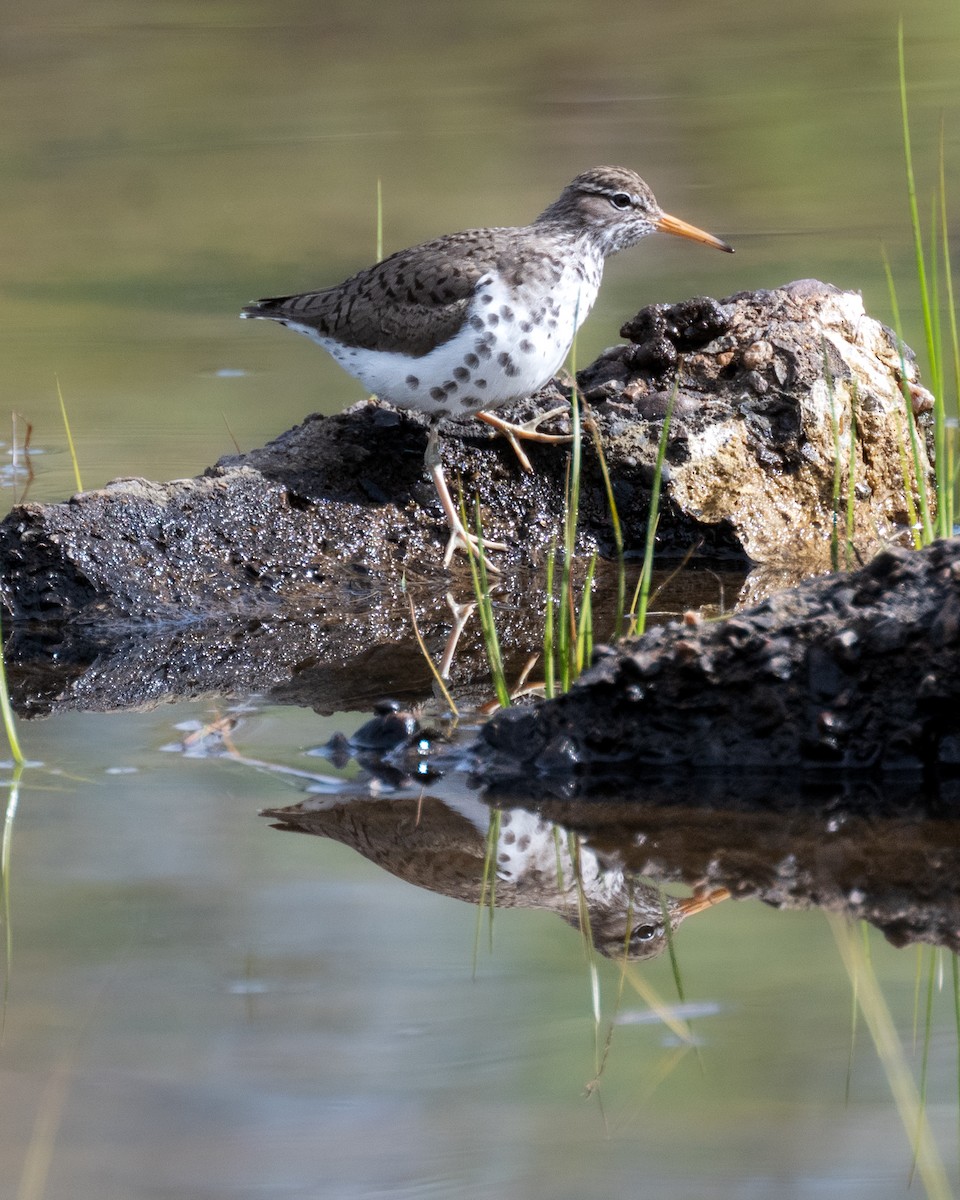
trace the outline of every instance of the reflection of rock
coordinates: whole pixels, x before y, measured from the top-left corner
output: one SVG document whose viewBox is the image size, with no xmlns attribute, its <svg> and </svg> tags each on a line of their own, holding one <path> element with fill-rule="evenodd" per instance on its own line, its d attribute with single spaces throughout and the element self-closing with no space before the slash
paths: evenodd
<svg viewBox="0 0 960 1200">
<path fill-rule="evenodd" d="M 478 769 L 487 781 L 536 777 L 575 780 L 588 776 L 636 777 L 670 769 L 805 769 L 812 772 L 901 772 L 960 766 L 960 539 L 951 539 L 922 551 L 888 550 L 857 572 L 809 581 L 719 623 L 670 623 L 614 650 L 606 649 L 570 692 L 540 706 L 501 712 L 482 731 L 477 743 Z"/>
<path fill-rule="evenodd" d="M 756 898 L 779 909 L 820 908 L 875 925 L 896 946 L 923 942 L 960 952 L 960 780 L 944 783 L 938 796 L 926 782 L 901 779 L 879 786 L 862 781 L 835 785 L 752 773 L 745 777 L 681 779 L 617 789 L 599 801 L 539 800 L 537 812 L 581 834 L 599 854 L 617 852 L 624 867 L 661 881 L 695 881 L 707 888 L 725 887 L 737 899 Z"/>
<path fill-rule="evenodd" d="M 432 697 L 433 677 L 413 635 L 409 602 L 414 601 L 418 627 L 435 662 L 439 661 L 453 621 L 441 590 L 409 584 L 404 595 L 382 587 L 347 589 L 315 599 L 314 609 L 286 605 L 276 613 L 150 625 L 117 622 L 105 629 L 79 622 L 51 625 L 7 624 L 5 651 L 12 700 L 19 714 L 31 716 L 55 712 L 124 710 L 186 697 L 259 694 L 267 702 L 311 708 L 321 712 L 369 709 L 386 694 L 414 704 Z M 508 680 L 514 680 L 543 645 L 544 573 L 517 572 L 497 588 L 498 622 Z M 673 612 L 735 598 L 743 572 L 718 577 L 711 571 L 688 571 L 677 574 L 657 573 L 655 583 L 665 584 L 657 605 Z M 452 665 L 450 685 L 462 708 L 478 707 L 490 698 L 489 665 L 473 618 Z M 615 571 L 599 565 L 593 612 L 597 637 L 612 637 L 616 588 Z"/>
<path fill-rule="evenodd" d="M 845 470 L 852 408 L 856 414 L 857 549 L 863 556 L 881 540 L 902 535 L 909 520 L 902 486 L 899 447 L 908 443 L 899 389 L 900 357 L 887 331 L 863 313 L 860 297 L 806 280 L 779 290 L 738 295 L 720 305 L 702 301 L 662 308 L 629 324 L 641 344 L 611 350 L 581 376 L 605 447 L 628 553 L 643 550 L 654 460 L 663 418 L 679 370 L 658 537 L 662 549 L 679 554 L 699 541 L 704 555 L 764 559 L 801 554 L 824 560 L 831 530 L 836 449 L 832 422 L 835 409 Z M 259 451 L 226 458 L 203 477 L 163 484 L 124 479 L 60 505 L 21 504 L 0 524 L 0 566 L 4 604 L 16 618 L 55 622 L 78 616 L 103 627 L 119 620 L 181 623 L 198 618 L 260 619 L 283 602 L 336 607 L 355 590 L 398 583 L 404 571 L 436 578 L 447 530 L 432 488 L 421 467 L 426 430 L 417 417 L 366 402 L 332 418 L 312 417 Z M 539 564 L 560 527 L 568 454 L 565 446 L 533 445 L 534 475 L 520 471 L 509 447 L 470 421 L 444 431 L 443 453 L 449 479 L 461 478 L 466 496 L 482 496 L 486 535 L 511 545 L 503 565 Z M 614 543 L 601 474 L 588 437 L 580 514 L 581 544 L 611 555 Z M 557 404 L 557 386 L 551 385 L 511 415 L 516 419 Z M 914 387 L 918 410 L 926 395 Z"/>
<path fill-rule="evenodd" d="M 726 897 L 724 890 L 701 891 L 684 900 L 664 895 L 659 889 L 640 883 L 635 873 L 624 871 L 614 850 L 599 856 L 583 839 L 523 809 L 492 810 L 468 794 L 442 799 L 431 796 L 414 799 L 307 800 L 293 807 L 264 811 L 281 828 L 327 837 L 350 846 L 398 878 L 439 893 L 474 904 L 551 910 L 576 927 L 586 926 L 596 948 L 606 955 L 643 959 L 661 953 L 667 944 L 664 907 L 673 930 L 686 917 Z M 496 836 L 495 878 L 485 864 L 489 836 Z"/>
<path fill-rule="evenodd" d="M 960 778 L 872 780 L 851 778 L 838 782 L 797 772 L 645 773 L 642 779 L 595 788 L 586 798 L 569 798 L 566 780 L 533 779 L 478 791 L 464 772 L 463 750 L 385 712 L 351 739 L 337 738 L 317 753 L 331 760 L 353 754 L 362 770 L 347 780 L 239 754 L 232 741 L 234 721 L 190 730 L 181 749 L 192 757 L 221 758 L 303 784 L 315 794 L 297 806 L 266 811 L 281 827 L 328 837 L 352 847 L 401 879 L 474 904 L 483 896 L 488 833 L 497 836 L 495 902 L 499 906 L 544 908 L 578 925 L 581 895 L 594 941 L 605 954 L 622 954 L 629 925 L 634 958 L 657 953 L 665 944 L 659 884 L 679 882 L 695 888 L 689 901 L 667 901 L 672 923 L 727 894 L 790 909 L 821 908 L 875 924 L 895 946 L 920 941 L 960 951 Z M 363 752 L 362 744 L 396 742 L 376 753 Z"/>
</svg>

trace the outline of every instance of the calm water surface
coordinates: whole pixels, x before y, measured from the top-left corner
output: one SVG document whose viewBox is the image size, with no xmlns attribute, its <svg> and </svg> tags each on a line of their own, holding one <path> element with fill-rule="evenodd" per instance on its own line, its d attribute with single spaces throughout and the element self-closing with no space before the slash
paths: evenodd
<svg viewBox="0 0 960 1200">
<path fill-rule="evenodd" d="M 46 1172 L 45 1190 L 18 1193 L 56 1197 L 253 1196 L 689 1196 L 906 1194 L 910 1150 L 866 1031 L 851 1032 L 851 986 L 826 921 L 819 913 L 779 913 L 752 902 L 721 904 L 683 925 L 676 940 L 687 1002 L 703 1011 L 693 1022 L 700 1055 L 686 1051 L 630 983 L 618 1001 L 618 966 L 598 959 L 600 1026 L 593 1022 L 589 965 L 581 936 L 552 913 L 498 910 L 490 951 L 485 929 L 477 952 L 477 908 L 401 882 L 342 845 L 274 830 L 256 812 L 298 802 L 302 791 L 288 780 L 229 761 L 187 758 L 171 751 L 181 723 L 211 715 L 208 707 L 179 705 L 150 717 L 78 715 L 28 729 L 30 747 L 68 775 L 30 770 L 15 823 L 11 896 L 13 939 L 3 1052 L 0 1146 L 12 1177 Z M 305 770 L 330 770 L 301 751 L 326 740 L 332 726 L 308 714 L 269 710 L 245 715 L 234 740 L 242 754 Z M 948 960 L 945 993 L 935 993 L 928 1111 L 948 1163 L 956 1163 L 956 1038 Z M 872 936 L 873 965 L 909 1048 L 916 958 Z M 675 1006 L 676 994 L 667 955 L 642 966 L 642 983 Z M 613 1019 L 617 1018 L 598 1094 L 585 1096 Z"/>
<path fill-rule="evenodd" d="M 594 1021 L 590 965 L 580 935 L 551 912 L 501 910 L 474 966 L 477 909 L 398 880 L 342 844 L 275 831 L 256 812 L 300 799 L 295 780 L 233 762 L 169 752 L 182 723 L 214 716 L 213 701 L 121 715 L 72 714 L 30 724 L 22 733 L 33 767 L 21 783 L 8 872 L 11 939 L 0 1063 L 0 1175 L 16 1200 L 284 1197 L 842 1197 L 907 1195 L 911 1150 L 862 1020 L 851 1037 L 851 987 L 825 917 L 728 902 L 688 921 L 676 936 L 686 1000 L 698 1004 L 699 1055 L 680 1052 L 664 1022 L 639 1019 L 649 1002 L 604 959 L 597 963 L 600 1023 Z M 615 260 L 578 352 L 586 361 L 640 305 L 817 277 L 863 291 L 871 313 L 890 319 L 879 245 L 893 260 L 910 340 L 918 344 L 896 94 L 896 3 L 878 0 L 807 6 L 592 3 L 286 3 L 245 0 L 77 5 L 47 0 L 9 8 L 1 35 L 0 313 L 3 402 L 33 428 L 33 500 L 61 499 L 74 489 L 55 389 L 60 377 L 86 488 L 123 475 L 187 477 L 234 449 L 255 447 L 315 410 L 336 411 L 361 392 L 305 340 L 235 320 L 247 299 L 335 282 L 374 257 L 377 179 L 382 180 L 386 251 L 456 228 L 527 222 L 583 167 L 615 161 L 642 171 L 666 209 L 734 242 L 736 257 L 656 238 Z M 957 195 L 960 158 L 960 13 L 944 0 L 923 0 L 905 15 L 917 168 L 926 190 L 934 183 L 939 115 L 944 113 L 948 187 Z M 254 709 L 235 735 L 245 755 L 306 770 L 327 769 L 301 753 L 366 718 Z M 927 1110 L 957 1193 L 957 1035 L 949 960 L 932 1011 Z M 915 952 L 894 950 L 873 934 L 872 959 L 913 1065 Z M 643 966 L 641 977 L 672 1005 L 677 997 L 666 955 Z M 598 1092 L 584 1095 L 614 1015 L 618 1015 Z M 7 479 L 10 504 L 25 481 Z"/>
</svg>

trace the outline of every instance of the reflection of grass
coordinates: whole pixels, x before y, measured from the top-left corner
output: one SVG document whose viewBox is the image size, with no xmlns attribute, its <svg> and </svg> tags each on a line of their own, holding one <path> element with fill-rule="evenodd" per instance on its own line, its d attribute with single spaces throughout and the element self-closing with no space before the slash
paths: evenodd
<svg viewBox="0 0 960 1200">
<path fill-rule="evenodd" d="M 75 1047 L 57 1061 L 44 1089 L 24 1158 L 16 1200 L 42 1200 L 47 1191 L 47 1184 L 68 1095 L 76 1070 L 77 1051 Z"/>
<path fill-rule="evenodd" d="M 953 1007 L 956 1036 L 956 1045 L 960 1048 L 960 960 L 955 952 L 951 958 L 953 994 Z M 960 1050 L 958 1048 L 957 1061 L 957 1086 L 958 1102 L 957 1106 L 958 1124 L 958 1145 L 960 1145 Z"/>
<path fill-rule="evenodd" d="M 926 1000 L 924 1008 L 924 1031 L 920 1072 L 919 1096 L 921 1112 L 926 1112 L 926 1106 L 930 1044 L 931 1038 L 933 1003 L 938 960 L 942 963 L 942 951 L 938 949 L 929 954 L 929 968 L 927 974 Z M 916 1158 L 918 1151 L 918 1142 L 914 1148 L 914 1161 L 912 1165 L 911 1175 L 916 1166 Z"/>
<path fill-rule="evenodd" d="M 681 1003 L 685 1002 L 685 996 L 681 973 L 675 947 L 673 925 L 671 921 L 668 905 L 668 897 L 663 888 L 659 887 L 659 893 L 662 917 L 664 924 L 664 929 L 673 976 L 678 996 Z"/>
<path fill-rule="evenodd" d="M 921 1008 L 920 1001 L 925 955 L 929 958 L 927 970 L 925 1001 L 923 1007 L 923 1035 L 920 1076 L 920 1107 L 925 1108 L 928 1079 L 928 1071 L 932 1038 L 934 997 L 937 991 L 943 991 L 945 985 L 944 950 L 941 946 L 934 949 L 918 947 L 914 1005 L 914 1046 L 917 1040 L 917 1030 Z M 952 1003 L 957 1042 L 958 1144 L 960 1144 L 960 965 L 957 954 L 950 955 L 951 971 Z"/>
<path fill-rule="evenodd" d="M 485 847 L 480 897 L 477 908 L 477 917 L 474 942 L 473 971 L 476 974 L 483 915 L 486 910 L 488 916 L 488 947 L 491 953 L 493 948 L 493 925 L 496 900 L 497 854 L 501 825 L 501 810 L 491 808 Z"/>
<path fill-rule="evenodd" d="M 19 790 L 22 771 L 22 763 L 16 763 L 9 788 L 3 827 L 2 842 L 0 842 L 0 885 L 2 885 L 2 919 L 4 931 L 4 979 L 2 1003 L 2 1019 L 0 1019 L 0 1031 L 5 1030 L 7 1006 L 12 965 L 13 946 L 10 895 L 10 873 L 12 853 L 12 843 L 14 823 L 19 801 Z"/>
<path fill-rule="evenodd" d="M 857 1002 L 871 1036 L 896 1104 L 903 1126 L 914 1148 L 916 1166 L 927 1195 L 932 1200 L 952 1200 L 952 1193 L 940 1155 L 928 1124 L 924 1096 L 918 1091 L 909 1068 L 904 1050 L 870 960 L 852 925 L 841 917 L 827 913 L 828 919 L 843 962 L 855 991 Z"/>
</svg>

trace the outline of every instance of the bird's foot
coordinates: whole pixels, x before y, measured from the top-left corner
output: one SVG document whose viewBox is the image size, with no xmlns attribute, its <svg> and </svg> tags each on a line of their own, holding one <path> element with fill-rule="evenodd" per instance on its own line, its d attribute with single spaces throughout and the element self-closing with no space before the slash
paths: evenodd
<svg viewBox="0 0 960 1200">
<path fill-rule="evenodd" d="M 568 434 L 557 435 L 540 432 L 539 426 L 548 420 L 569 413 L 569 406 L 565 405 L 540 414 L 521 424 L 506 421 L 489 412 L 478 412 L 477 417 L 497 430 L 507 439 L 514 451 L 523 469 L 531 473 L 533 469 L 528 457 L 518 442 L 522 439 L 550 443 L 566 443 L 572 441 L 572 435 Z"/>
<path fill-rule="evenodd" d="M 445 599 L 453 618 L 453 625 L 446 641 L 440 664 L 438 669 L 441 679 L 446 680 L 450 679 L 450 673 L 456 649 L 465 627 L 476 608 L 476 599 L 465 603 L 458 602 L 451 592 L 447 592 Z"/>
<path fill-rule="evenodd" d="M 482 561 L 487 573 L 498 575 L 502 573 L 500 568 L 487 557 L 486 550 L 506 551 L 509 547 L 504 543 L 490 541 L 480 538 L 466 530 L 462 523 L 458 518 L 454 527 L 451 521 L 452 529 L 443 560 L 444 568 L 449 566 L 455 552 L 459 551 Z"/>
</svg>

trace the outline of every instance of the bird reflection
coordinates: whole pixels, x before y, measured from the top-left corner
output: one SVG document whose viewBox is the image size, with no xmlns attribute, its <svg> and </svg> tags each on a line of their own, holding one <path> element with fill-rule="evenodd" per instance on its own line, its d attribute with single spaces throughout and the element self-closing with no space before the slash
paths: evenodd
<svg viewBox="0 0 960 1200">
<path fill-rule="evenodd" d="M 730 896 L 726 888 L 695 888 L 691 897 L 676 898 L 645 881 L 636 870 L 625 867 L 617 847 L 596 848 L 586 837 L 524 807 L 497 807 L 485 802 L 464 771 L 452 767 L 445 772 L 418 757 L 421 741 L 431 742 L 414 717 L 392 701 L 376 707 L 376 715 L 349 738 L 337 735 L 324 746 L 309 752 L 341 768 L 354 759 L 362 772 L 349 780 L 241 755 L 231 741 L 235 720 L 226 718 L 207 726 L 184 724 L 180 742 L 169 746 L 193 757 L 228 757 L 235 763 L 278 775 L 309 789 L 309 796 L 294 806 L 262 810 L 279 829 L 328 838 L 350 847 L 401 880 L 468 903 L 552 911 L 587 936 L 604 956 L 643 960 L 662 953 L 680 922 Z"/>
<path fill-rule="evenodd" d="M 642 960 L 662 953 L 680 922 L 728 897 L 726 889 L 696 889 L 692 896 L 677 899 L 625 869 L 612 852 L 595 850 L 579 835 L 522 808 L 492 809 L 474 795 L 450 787 L 446 779 L 443 800 L 430 796 L 382 799 L 330 797 L 308 799 L 292 807 L 263 811 L 278 828 L 326 837 L 349 846 L 395 876 L 423 888 L 474 904 L 492 901 L 496 907 L 541 909 L 554 912 L 589 937 L 597 950 L 605 956 Z"/>
</svg>

